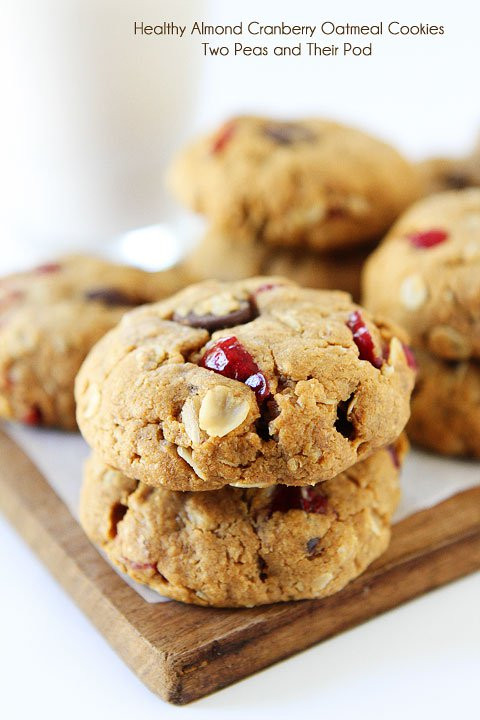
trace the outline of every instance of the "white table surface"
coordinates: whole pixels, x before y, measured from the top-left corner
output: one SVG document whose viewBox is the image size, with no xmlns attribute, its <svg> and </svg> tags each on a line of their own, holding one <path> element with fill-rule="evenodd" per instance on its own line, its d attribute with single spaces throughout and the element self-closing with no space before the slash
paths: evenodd
<svg viewBox="0 0 480 720">
<path fill-rule="evenodd" d="M 478 678 L 480 667 L 480 572 L 429 594 L 189 706 L 178 708 L 167 705 L 150 693 L 116 655 L 4 519 L 0 515 L 0 565 L 3 579 L 0 603 L 0 715 L 7 720 L 111 718 L 210 720 L 277 720 L 328 716 L 336 718 L 374 719 L 459 718 L 479 718 Z"/>
</svg>

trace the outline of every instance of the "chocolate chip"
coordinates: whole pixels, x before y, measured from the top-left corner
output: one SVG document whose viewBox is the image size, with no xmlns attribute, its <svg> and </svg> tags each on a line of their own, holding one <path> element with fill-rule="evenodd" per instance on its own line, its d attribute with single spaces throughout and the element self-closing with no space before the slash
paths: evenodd
<svg viewBox="0 0 480 720">
<path fill-rule="evenodd" d="M 316 537 L 309 539 L 306 544 L 307 551 L 308 555 L 313 556 L 315 556 L 315 552 L 318 544 L 320 542 L 320 538 L 319 537 Z"/>
<path fill-rule="evenodd" d="M 254 309 L 251 303 L 246 302 L 241 304 L 240 308 L 224 315 L 217 315 L 210 313 L 201 315 L 197 314 L 193 311 L 184 316 L 174 313 L 172 317 L 172 321 L 195 328 L 202 328 L 212 332 L 223 329 L 246 323 L 253 319 L 254 315 Z"/>
<path fill-rule="evenodd" d="M 294 123 L 271 123 L 264 126 L 264 131 L 265 135 L 279 144 L 284 145 L 288 145 L 300 142 L 310 142 L 314 140 L 316 136 L 310 129 L 302 125 Z"/>
<path fill-rule="evenodd" d="M 95 288 L 85 292 L 84 296 L 87 300 L 99 302 L 110 307 L 122 306 L 131 307 L 137 306 L 145 303 L 145 300 L 137 297 L 133 297 L 116 288 Z"/>
<path fill-rule="evenodd" d="M 338 219 L 342 219 L 348 216 L 347 210 L 345 206 L 337 205 L 333 205 L 328 208 L 327 213 L 327 219 L 330 220 Z"/>
<path fill-rule="evenodd" d="M 458 171 L 449 173 L 444 176 L 444 182 L 447 187 L 453 189 L 463 189 L 473 184 L 467 174 Z"/>
</svg>

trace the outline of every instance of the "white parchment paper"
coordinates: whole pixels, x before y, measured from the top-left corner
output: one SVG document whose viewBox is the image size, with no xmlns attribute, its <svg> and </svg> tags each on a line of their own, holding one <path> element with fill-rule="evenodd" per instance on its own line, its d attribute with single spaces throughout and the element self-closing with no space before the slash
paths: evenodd
<svg viewBox="0 0 480 720">
<path fill-rule="evenodd" d="M 90 451 L 85 442 L 79 434 L 19 426 L 10 424 L 5 429 L 21 448 L 27 453 L 68 508 L 74 517 L 78 520 L 78 505 L 82 474 L 82 466 Z M 402 472 L 402 500 L 395 516 L 396 522 L 420 510 L 433 506 L 462 491 L 480 485 L 480 463 L 472 461 L 451 460 L 416 450 L 411 450 Z M 154 591 L 135 582 L 122 573 L 119 573 L 129 585 L 135 589 L 147 602 L 154 603 L 168 600 Z"/>
</svg>

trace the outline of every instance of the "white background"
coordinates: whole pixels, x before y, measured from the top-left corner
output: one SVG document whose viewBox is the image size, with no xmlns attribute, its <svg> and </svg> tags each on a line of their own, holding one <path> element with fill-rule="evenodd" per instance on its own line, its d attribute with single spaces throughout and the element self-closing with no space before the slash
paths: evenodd
<svg viewBox="0 0 480 720">
<path fill-rule="evenodd" d="M 412 157 L 468 149 L 480 125 L 478 93 L 478 38 L 480 14 L 473 2 L 362 2 L 235 2 L 196 0 L 3 0 L 2 84 L 4 105 L 0 125 L 2 201 L 0 208 L 2 263 L 4 268 L 37 247 L 89 244 L 136 226 L 162 220 L 171 210 L 160 180 L 169 157 L 186 136 L 234 112 L 254 111 L 290 116 L 324 114 L 358 124 L 391 140 Z M 438 591 L 319 646 L 183 710 L 168 707 L 144 689 L 5 523 L 1 519 L 0 563 L 3 579 L 0 611 L 0 710 L 4 718 L 154 717 L 267 719 L 328 715 L 338 718 L 479 717 L 478 674 L 480 667 L 479 574 Z M 166 20 L 232 23 L 247 19 L 308 24 L 322 21 L 374 23 L 383 19 L 446 25 L 445 37 L 375 39 L 375 56 L 360 59 L 322 58 L 201 58 L 200 42 L 130 37 L 131 23 L 138 18 L 154 24 Z"/>
</svg>

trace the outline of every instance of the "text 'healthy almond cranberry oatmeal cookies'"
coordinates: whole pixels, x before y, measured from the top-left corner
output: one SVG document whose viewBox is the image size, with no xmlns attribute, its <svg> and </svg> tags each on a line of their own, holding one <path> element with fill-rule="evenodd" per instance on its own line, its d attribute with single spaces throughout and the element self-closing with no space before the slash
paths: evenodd
<svg viewBox="0 0 480 720">
<path fill-rule="evenodd" d="M 254 488 L 282 483 L 289 485 L 312 485 L 332 478 L 398 437 L 408 419 L 410 394 L 415 380 L 409 354 L 395 328 L 387 323 L 378 324 L 345 293 L 303 289 L 281 278 L 258 278 L 232 283 L 212 281 L 194 285 L 164 301 L 131 312 L 93 348 L 80 371 L 76 381 L 77 419 L 84 437 L 106 462 L 131 477 L 153 486 L 163 485 L 171 490 L 213 490 L 228 484 Z"/>
<path fill-rule="evenodd" d="M 0 416 L 32 425 L 56 426 L 67 429 L 76 428 L 73 390 L 75 375 L 91 347 L 109 330 L 118 323 L 124 313 L 132 307 L 164 297 L 180 288 L 181 278 L 175 272 L 147 273 L 135 268 L 114 264 L 95 257 L 83 256 L 71 256 L 38 267 L 29 272 L 18 273 L 0 279 Z"/>
<path fill-rule="evenodd" d="M 213 133 L 201 138 L 185 149 L 174 162 L 169 175 L 169 183 L 173 191 L 186 206 L 204 215 L 219 230 L 233 233 L 241 231 L 259 241 L 279 246 L 303 246 L 315 251 L 329 251 L 374 241 L 384 234 L 397 217 L 421 192 L 418 171 L 391 146 L 358 130 L 328 120 L 310 119 L 285 122 L 260 117 L 244 116 L 233 118 Z"/>
<path fill-rule="evenodd" d="M 262 489 L 243 489 L 230 487 L 208 492 L 176 492 L 163 488 L 154 488 L 132 479 L 107 465 L 95 453 L 87 463 L 81 501 L 81 522 L 88 536 L 104 550 L 111 561 L 134 578 L 168 597 L 190 603 L 223 607 L 251 606 L 282 601 L 325 597 L 338 591 L 359 574 L 386 549 L 390 538 L 390 522 L 399 498 L 398 474 L 406 448 L 406 441 L 401 437 L 393 446 L 380 450 L 335 478 L 315 487 L 301 488 L 278 485 Z"/>
<path fill-rule="evenodd" d="M 407 329 L 419 359 L 419 377 L 412 401 L 412 419 L 408 428 L 411 438 L 419 444 L 445 454 L 480 456 L 480 433 L 475 431 L 479 421 L 480 399 L 478 383 L 480 356 L 480 189 L 467 189 L 432 196 L 414 205 L 397 223 L 379 248 L 368 261 L 364 277 L 364 302 L 373 313 L 390 317 Z"/>
</svg>

